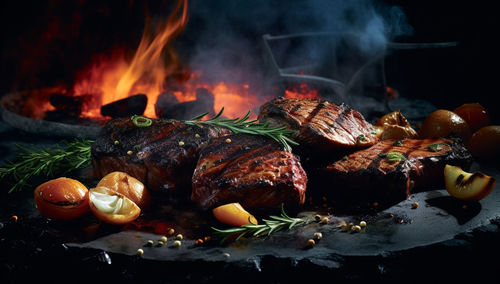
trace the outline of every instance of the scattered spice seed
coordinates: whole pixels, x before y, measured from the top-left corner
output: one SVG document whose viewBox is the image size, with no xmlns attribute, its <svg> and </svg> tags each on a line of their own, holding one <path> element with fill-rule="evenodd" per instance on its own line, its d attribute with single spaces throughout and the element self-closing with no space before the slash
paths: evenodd
<svg viewBox="0 0 500 284">
<path fill-rule="evenodd" d="M 176 240 L 173 242 L 173 246 L 176 247 L 180 247 L 181 245 L 181 241 L 180 240 Z"/>
<path fill-rule="evenodd" d="M 315 243 L 314 239 L 309 239 L 307 242 L 307 247 L 311 248 L 315 246 L 316 245 L 316 241 Z"/>
<path fill-rule="evenodd" d="M 417 202 L 413 202 L 412 205 L 412 209 L 416 209 L 419 205 L 419 203 Z"/>
<path fill-rule="evenodd" d="M 196 245 L 200 245 L 203 244 L 204 241 L 201 239 L 197 239 L 195 243 Z"/>
<path fill-rule="evenodd" d="M 323 217 L 320 222 L 322 224 L 327 224 L 329 222 L 329 218 L 327 217 Z"/>
<path fill-rule="evenodd" d="M 178 145 L 182 147 L 182 145 L 183 147 L 185 143 L 183 141 L 179 141 L 178 144 Z"/>
<path fill-rule="evenodd" d="M 211 237 L 209 236 L 205 236 L 204 238 L 204 242 L 207 242 L 211 240 Z"/>
<path fill-rule="evenodd" d="M 318 215 L 314 215 L 316 216 L 314 217 L 317 222 L 321 221 L 322 217 L 321 216 L 317 214 Z"/>
<path fill-rule="evenodd" d="M 227 143 L 231 143 L 232 142 L 231 139 L 228 138 L 224 141 Z"/>
<path fill-rule="evenodd" d="M 165 243 L 164 242 L 160 240 L 159 242 L 158 240 L 158 245 L 156 245 L 160 247 L 163 246 Z"/>
<path fill-rule="evenodd" d="M 142 249 L 138 249 L 137 252 L 138 255 L 142 256 L 144 254 L 144 250 Z"/>
<path fill-rule="evenodd" d="M 363 228 L 367 226 L 367 223 L 364 221 L 360 221 L 359 226 Z"/>
<path fill-rule="evenodd" d="M 322 233 L 321 232 L 317 232 L 315 233 L 314 234 L 314 238 L 318 240 L 322 239 Z"/>
<path fill-rule="evenodd" d="M 115 140 L 114 143 L 114 145 L 119 145 L 119 141 L 117 140 Z"/>
<path fill-rule="evenodd" d="M 230 254 L 226 252 L 227 253 L 223 253 L 223 255 L 225 258 L 229 258 L 230 256 Z"/>
<path fill-rule="evenodd" d="M 181 234 L 177 234 L 179 235 L 176 235 L 175 239 L 178 240 L 182 240 L 183 239 L 183 235 Z"/>
<path fill-rule="evenodd" d="M 166 243 L 168 239 L 166 236 L 162 236 L 159 241 L 160 241 L 164 243 Z"/>
<path fill-rule="evenodd" d="M 152 240 L 148 240 L 146 245 L 149 246 L 153 246 L 154 245 L 154 241 Z"/>
<path fill-rule="evenodd" d="M 132 155 L 133 153 L 133 151 L 129 150 L 128 152 L 127 150 L 127 155 Z"/>
<path fill-rule="evenodd" d="M 352 231 L 355 232 L 360 232 L 361 230 L 361 226 L 357 225 L 355 225 L 352 227 Z"/>
<path fill-rule="evenodd" d="M 200 138 L 200 136 L 197 132 L 195 135 L 196 138 Z"/>
<path fill-rule="evenodd" d="M 11 220 L 15 222 L 19 221 L 18 220 L 18 216 L 14 215 L 12 217 L 11 215 Z"/>
<path fill-rule="evenodd" d="M 175 232 L 176 231 L 172 228 L 170 228 L 167 232 L 168 235 L 173 235 Z"/>
</svg>

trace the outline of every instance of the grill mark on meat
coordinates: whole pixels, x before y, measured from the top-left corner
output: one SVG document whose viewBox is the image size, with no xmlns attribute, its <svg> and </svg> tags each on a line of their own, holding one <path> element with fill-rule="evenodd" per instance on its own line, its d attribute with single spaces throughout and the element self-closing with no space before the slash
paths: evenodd
<svg viewBox="0 0 500 284">
<path fill-rule="evenodd" d="M 276 98 L 260 107 L 259 120 L 262 122 L 268 121 L 272 127 L 285 126 L 287 129 L 295 131 L 292 138 L 298 142 L 299 146 L 295 147 L 293 151 L 302 156 L 307 156 L 310 161 L 317 160 L 319 162 L 331 160 L 332 156 L 341 157 L 350 149 L 359 149 L 364 147 L 368 147 L 376 143 L 378 139 L 373 132 L 373 126 L 363 118 L 361 114 L 344 104 L 338 106 L 334 104 L 324 101 L 304 99 L 292 99 Z M 357 139 L 362 133 L 367 139 Z"/>
<path fill-rule="evenodd" d="M 166 191 L 170 193 L 189 193 L 192 173 L 194 170 L 200 149 L 204 147 L 211 138 L 227 135 L 231 131 L 210 127 L 198 128 L 188 125 L 183 122 L 172 120 L 153 119 L 152 125 L 148 127 L 136 127 L 129 118 L 113 119 L 105 125 L 99 134 L 91 149 L 92 163 L 96 176 L 100 178 L 113 171 L 123 171 L 135 177 L 145 184 L 147 188 L 153 191 Z M 183 141 L 184 145 L 179 145 L 179 141 Z M 126 153 L 132 151 L 131 155 Z M 194 136 L 199 133 L 199 137 Z M 115 145 L 114 141 L 119 141 Z"/>
<path fill-rule="evenodd" d="M 201 209 L 209 209 L 225 203 L 238 202 L 244 207 L 254 209 L 277 208 L 283 203 L 289 208 L 296 209 L 304 203 L 307 178 L 305 171 L 303 170 L 297 157 L 290 153 L 283 151 L 278 143 L 270 138 L 245 134 L 236 134 L 231 136 L 232 143 L 226 143 L 225 139 L 219 138 L 211 140 L 209 145 L 201 150 L 200 157 L 193 175 L 193 188 L 191 198 Z"/>
<path fill-rule="evenodd" d="M 371 201 L 384 202 L 391 204 L 395 201 L 399 202 L 410 195 L 414 191 L 433 189 L 443 185 L 442 172 L 446 164 L 458 165 L 465 169 L 469 167 L 473 159 L 461 142 L 448 139 L 406 139 L 401 146 L 394 145 L 394 140 L 384 140 L 369 148 L 355 152 L 347 156 L 347 159 L 336 161 L 320 172 L 318 180 L 336 186 L 328 191 L 320 193 L 338 199 L 375 199 Z M 407 158 L 403 161 L 390 162 L 384 157 L 380 157 L 380 153 L 389 153 L 398 152 Z M 436 143 L 443 145 L 439 151 L 433 151 L 427 147 Z"/>
</svg>

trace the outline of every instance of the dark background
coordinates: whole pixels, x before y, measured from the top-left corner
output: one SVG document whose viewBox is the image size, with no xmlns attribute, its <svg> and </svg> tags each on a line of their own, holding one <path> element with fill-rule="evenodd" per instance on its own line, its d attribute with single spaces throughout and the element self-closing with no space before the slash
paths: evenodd
<svg viewBox="0 0 500 284">
<path fill-rule="evenodd" d="M 0 72 L 0 94 L 25 89 L 44 87 L 62 83 L 71 85 L 75 77 L 76 71 L 84 69 L 95 56 L 119 48 L 131 56 L 136 48 L 143 32 L 146 12 L 150 14 L 152 19 L 162 19 L 168 15 L 173 1 L 77 1 L 44 0 L 40 1 L 1 1 L 2 36 Z M 497 34 L 498 18 L 491 5 L 459 1 L 406 1 L 386 0 L 373 2 L 375 7 L 384 13 L 386 7 L 397 6 L 405 13 L 407 24 L 413 28 L 412 34 L 393 39 L 406 42 L 433 42 L 456 41 L 460 44 L 455 48 L 435 52 L 419 53 L 407 52 L 390 59 L 387 70 L 389 85 L 407 84 L 404 95 L 428 99 L 438 107 L 452 109 L 465 102 L 479 102 L 489 109 L 496 123 L 499 119 L 495 107 L 497 74 L 489 68 L 496 68 L 498 54 L 492 42 Z M 196 50 L 213 47 L 217 40 L 228 40 L 220 35 L 229 34 L 245 41 L 244 55 L 239 52 L 243 43 L 229 40 L 224 44 L 230 47 L 234 44 L 234 53 L 224 55 L 257 66 L 261 59 L 260 42 L 262 34 L 284 34 L 293 32 L 322 30 L 322 23 L 304 6 L 307 1 L 206 1 L 194 0 L 189 3 L 190 19 L 185 31 L 173 42 L 181 56 L 188 60 Z M 325 5 L 324 10 L 333 9 L 326 1 L 319 1 L 319 5 Z"/>
</svg>

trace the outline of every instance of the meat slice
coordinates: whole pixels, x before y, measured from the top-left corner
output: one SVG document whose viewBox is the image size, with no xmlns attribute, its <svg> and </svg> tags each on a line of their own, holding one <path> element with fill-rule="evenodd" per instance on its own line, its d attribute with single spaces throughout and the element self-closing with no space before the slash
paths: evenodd
<svg viewBox="0 0 500 284">
<path fill-rule="evenodd" d="M 267 209 L 278 208 L 282 203 L 290 210 L 297 209 L 304 204 L 307 180 L 307 176 L 298 159 L 294 154 L 282 150 L 280 145 L 270 138 L 246 134 L 236 134 L 221 138 L 214 138 L 206 147 L 201 150 L 200 155 L 192 180 L 192 193 L 191 198 L 201 209 L 210 209 L 226 203 L 239 202 L 245 209 Z"/>
<path fill-rule="evenodd" d="M 201 128 L 197 126 L 191 126 L 177 120 L 159 120 L 153 119 L 151 125 L 146 127 L 137 127 L 130 118 L 118 118 L 107 123 L 101 130 L 91 149 L 92 162 L 95 175 L 99 178 L 113 171 L 123 171 L 133 176 L 144 183 L 149 190 L 184 194 L 189 197 L 191 184 L 191 178 L 197 161 L 200 148 L 207 144 L 209 139 L 231 133 L 226 130 L 205 126 Z"/>
<path fill-rule="evenodd" d="M 360 201 L 368 200 L 390 205 L 408 198 L 411 193 L 417 191 L 435 189 L 444 185 L 443 173 L 445 164 L 450 164 L 460 166 L 465 169 L 469 168 L 473 159 L 461 141 L 449 139 L 406 139 L 404 140 L 384 140 L 367 149 L 357 151 L 326 167 L 321 173 L 322 180 L 327 185 L 322 193 L 334 199 L 342 200 L 347 199 L 356 199 Z"/>
<path fill-rule="evenodd" d="M 338 106 L 326 101 L 303 99 L 285 99 L 281 97 L 272 100 L 261 106 L 258 120 L 263 122 L 268 121 L 271 127 L 285 126 L 289 129 L 297 131 L 291 137 L 300 144 L 300 150 L 308 152 L 318 152 L 327 153 L 332 150 L 347 150 L 358 149 L 364 147 L 368 147 L 374 144 L 378 141 L 372 124 L 366 121 L 362 114 L 344 104 Z"/>
</svg>

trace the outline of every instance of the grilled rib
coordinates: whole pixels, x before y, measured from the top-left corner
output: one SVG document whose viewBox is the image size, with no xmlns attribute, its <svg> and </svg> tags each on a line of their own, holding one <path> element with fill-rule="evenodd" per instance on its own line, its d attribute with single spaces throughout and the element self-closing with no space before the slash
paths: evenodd
<svg viewBox="0 0 500 284">
<path fill-rule="evenodd" d="M 244 134 L 236 134 L 220 138 L 212 139 L 208 145 L 201 150 L 200 157 L 193 175 L 192 182 L 193 187 L 191 198 L 201 209 L 209 209 L 226 203 L 239 202 L 245 209 L 261 209 L 278 208 L 282 203 L 289 209 L 296 209 L 304 205 L 307 177 L 297 157 L 293 154 L 282 150 L 280 145 L 273 140 L 267 137 Z"/>
<path fill-rule="evenodd" d="M 321 179 L 330 185 L 322 193 L 334 199 L 349 199 L 370 200 L 382 203 L 390 204 L 401 201 L 409 197 L 412 192 L 435 189 L 444 185 L 443 173 L 446 164 L 457 165 L 465 169 L 469 168 L 473 159 L 461 141 L 449 139 L 406 139 L 401 141 L 395 140 L 384 140 L 367 149 L 361 150 L 353 153 L 340 160 L 333 163 L 325 168 L 321 173 Z"/>
<path fill-rule="evenodd" d="M 378 141 L 373 126 L 365 120 L 362 114 L 343 104 L 339 106 L 325 101 L 302 99 L 285 99 L 281 97 L 272 100 L 263 105 L 260 109 L 259 120 L 263 122 L 268 121 L 271 127 L 285 126 L 289 129 L 296 131 L 292 138 L 301 144 L 300 149 L 309 152 L 316 152 L 320 151 L 324 153 L 333 150 L 357 149 L 370 146 L 374 144 Z"/>
<path fill-rule="evenodd" d="M 130 118 L 118 118 L 110 121 L 103 127 L 91 149 L 92 162 L 95 174 L 99 178 L 113 171 L 123 171 L 143 182 L 149 190 L 190 195 L 191 179 L 198 157 L 199 151 L 211 138 L 226 135 L 230 131 L 207 126 L 203 127 L 191 126 L 176 120 L 153 120 L 151 125 L 147 127 L 137 127 Z"/>
</svg>

